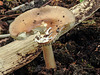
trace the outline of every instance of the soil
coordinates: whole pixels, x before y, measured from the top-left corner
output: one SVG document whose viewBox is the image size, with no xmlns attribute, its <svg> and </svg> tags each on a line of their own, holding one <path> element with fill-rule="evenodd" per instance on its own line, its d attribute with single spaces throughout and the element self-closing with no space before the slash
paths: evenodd
<svg viewBox="0 0 100 75">
<path fill-rule="evenodd" d="M 53 48 L 56 62 L 57 66 L 57 69 L 47 69 L 45 68 L 45 64 L 42 53 L 33 61 L 25 66 L 17 70 L 11 74 L 9 75 L 100 75 L 100 9 L 96 12 L 90 17 L 68 32 L 62 36 L 54 43 L 53 44 Z M 14 19 L 15 18 L 21 13 L 26 11 L 26 10 L 19 12 L 20 11 L 14 12 L 7 13 L 7 11 L 11 10 L 12 7 L 15 7 L 21 4 L 32 1 L 30 0 L 10 0 L 2 0 L 0 3 L 0 34 L 6 34 L 8 33 L 9 25 Z M 55 5 L 64 7 L 69 8 L 79 3 L 80 3 L 79 0 L 43 0 L 34 0 L 35 2 L 34 7 L 39 7 L 47 5 L 47 4 L 50 5 L 54 6 Z M 11 37 L 9 38 L 0 39 L 0 47 L 5 45 L 13 41 L 13 40 Z M 28 8 L 27 10 L 29 10 Z M 18 15 L 15 15 L 16 14 Z"/>
</svg>

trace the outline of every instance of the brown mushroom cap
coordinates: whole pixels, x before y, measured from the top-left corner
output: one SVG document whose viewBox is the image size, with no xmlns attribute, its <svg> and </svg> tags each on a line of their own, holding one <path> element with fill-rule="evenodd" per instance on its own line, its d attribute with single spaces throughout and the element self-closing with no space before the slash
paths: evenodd
<svg viewBox="0 0 100 75">
<path fill-rule="evenodd" d="M 46 29 L 47 31 L 50 27 L 51 28 L 50 31 L 52 34 L 49 36 L 52 36 L 52 39 L 49 40 L 53 40 L 56 36 L 64 27 L 65 24 L 67 28 L 67 24 L 68 26 L 72 26 L 70 25 L 75 22 L 75 18 L 71 11 L 70 11 L 66 8 L 61 7 L 57 6 L 44 6 L 46 7 L 36 8 L 35 8 L 24 13 L 19 16 L 12 22 L 10 26 L 9 31 L 12 37 L 16 38 L 17 37 L 18 39 L 18 35 L 24 32 L 29 33 L 34 29 L 36 29 L 36 28 L 41 30 L 42 31 L 46 32 Z"/>
</svg>

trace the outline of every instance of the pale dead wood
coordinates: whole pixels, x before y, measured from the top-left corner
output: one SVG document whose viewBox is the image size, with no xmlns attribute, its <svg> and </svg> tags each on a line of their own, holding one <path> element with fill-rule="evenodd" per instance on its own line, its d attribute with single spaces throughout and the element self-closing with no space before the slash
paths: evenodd
<svg viewBox="0 0 100 75">
<path fill-rule="evenodd" d="M 84 0 L 84 1 L 70 8 L 69 11 L 70 9 L 75 16 L 75 18 L 76 22 L 75 25 L 77 25 L 87 18 L 89 17 L 96 11 L 100 8 L 100 0 Z"/>
<path fill-rule="evenodd" d="M 34 39 L 37 34 L 38 36 L 38 32 L 36 35 L 33 35 L 29 37 L 25 40 L 21 40 L 19 41 L 17 40 L 7 45 L 0 48 L 0 75 L 3 75 L 13 71 L 25 65 L 30 62 L 41 53 L 41 49 L 38 49 L 38 43 L 34 42 L 33 39 Z"/>
</svg>

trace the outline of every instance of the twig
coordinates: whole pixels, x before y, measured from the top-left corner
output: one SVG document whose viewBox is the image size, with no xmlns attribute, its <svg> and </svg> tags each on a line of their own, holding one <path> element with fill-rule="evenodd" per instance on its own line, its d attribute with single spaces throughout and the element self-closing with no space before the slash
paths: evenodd
<svg viewBox="0 0 100 75">
<path fill-rule="evenodd" d="M 5 13 L 13 12 L 18 10 L 23 11 L 23 7 L 24 9 L 25 10 L 30 9 L 34 7 L 34 0 L 29 3 L 28 2 L 24 4 L 23 4 L 11 9 L 12 10 L 10 10 Z"/>
<path fill-rule="evenodd" d="M 5 15 L 4 17 L 0 18 L 0 20 L 4 19 L 8 17 L 11 17 L 16 16 L 22 14 L 20 13 L 21 14 L 17 14 L 9 15 Z"/>
<path fill-rule="evenodd" d="M 0 35 L 0 38 L 3 38 L 10 37 L 10 34 L 2 34 L 4 35 Z"/>
<path fill-rule="evenodd" d="M 40 7 L 44 7 L 45 6 L 53 0 L 50 0 L 43 5 Z"/>
</svg>

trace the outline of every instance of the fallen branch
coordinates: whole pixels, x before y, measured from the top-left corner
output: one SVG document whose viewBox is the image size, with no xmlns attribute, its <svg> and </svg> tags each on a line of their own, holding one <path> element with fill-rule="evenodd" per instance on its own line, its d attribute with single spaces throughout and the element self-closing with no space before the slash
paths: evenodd
<svg viewBox="0 0 100 75">
<path fill-rule="evenodd" d="M 10 17 L 14 17 L 19 15 L 21 14 L 14 14 L 12 15 L 5 15 L 4 17 L 0 18 L 0 20 Z"/>
<path fill-rule="evenodd" d="M 40 54 L 41 52 L 42 51 L 40 46 L 38 46 L 38 43 L 34 42 L 34 40 L 32 39 L 34 39 L 37 34 L 38 36 L 38 32 L 36 35 L 33 35 L 29 37 L 25 40 L 17 40 L 11 43 L 0 48 L 0 75 L 4 75 L 8 73 L 10 73 L 15 70 L 18 69 L 23 66 L 30 62 Z"/>
</svg>

